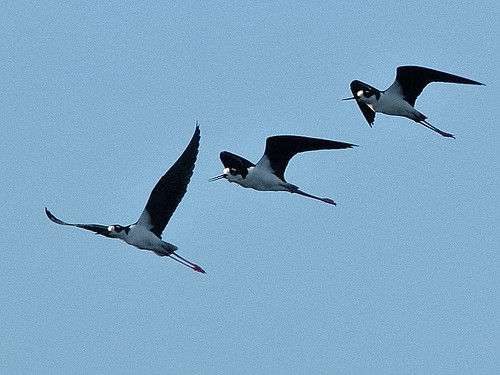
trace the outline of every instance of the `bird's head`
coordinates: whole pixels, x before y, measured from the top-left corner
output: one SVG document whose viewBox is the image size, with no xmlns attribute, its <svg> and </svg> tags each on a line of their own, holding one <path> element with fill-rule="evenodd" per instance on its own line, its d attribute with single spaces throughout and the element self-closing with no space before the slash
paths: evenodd
<svg viewBox="0 0 500 375">
<path fill-rule="evenodd" d="M 350 100 L 354 99 L 366 104 L 371 104 L 375 102 L 380 98 L 381 92 L 377 89 L 367 84 L 357 80 L 351 82 L 350 86 L 353 97 L 342 99 L 345 100 Z"/>
<path fill-rule="evenodd" d="M 218 180 L 224 178 L 231 182 L 239 183 L 247 177 L 248 173 L 248 168 L 255 166 L 247 160 L 229 152 L 225 151 L 220 153 L 220 158 L 224 166 L 223 174 L 212 178 L 208 181 L 213 181 Z"/>
<path fill-rule="evenodd" d="M 123 226 L 119 225 L 115 224 L 117 225 L 112 225 L 108 226 L 108 230 L 110 235 L 117 238 L 123 238 L 127 236 L 129 232 L 130 228 L 129 226 Z"/>
</svg>

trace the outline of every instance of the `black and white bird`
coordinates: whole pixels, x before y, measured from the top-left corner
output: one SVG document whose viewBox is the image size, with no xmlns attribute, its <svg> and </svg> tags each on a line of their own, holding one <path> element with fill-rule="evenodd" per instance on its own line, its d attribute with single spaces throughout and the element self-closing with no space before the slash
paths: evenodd
<svg viewBox="0 0 500 375">
<path fill-rule="evenodd" d="M 55 217 L 46 207 L 45 210 L 46 214 L 50 220 L 57 224 L 79 227 L 107 237 L 120 239 L 131 245 L 143 250 L 150 250 L 160 256 L 168 256 L 180 263 L 198 272 L 206 273 L 201 267 L 187 260 L 176 253 L 177 246 L 161 240 L 162 233 L 184 195 L 193 172 L 198 152 L 200 137 L 200 130 L 197 124 L 193 137 L 185 150 L 176 162 L 163 176 L 154 187 L 139 220 L 135 223 L 127 226 L 115 225 L 106 226 L 95 224 L 72 224 L 64 222 Z"/>
<path fill-rule="evenodd" d="M 323 198 L 312 195 L 299 190 L 298 186 L 289 183 L 285 181 L 284 174 L 286 168 L 291 158 L 298 153 L 316 150 L 339 149 L 350 148 L 356 146 L 352 144 L 322 139 L 299 136 L 287 135 L 267 137 L 265 150 L 264 154 L 256 165 L 240 156 L 224 151 L 220 153 L 220 158 L 224 166 L 223 174 L 210 179 L 210 181 L 218 180 L 223 178 L 247 188 L 251 188 L 260 191 L 287 191 L 322 201 L 326 203 L 336 205 L 334 201 L 328 198 Z"/>
<path fill-rule="evenodd" d="M 401 66 L 397 68 L 396 79 L 388 89 L 381 91 L 367 84 L 357 80 L 352 81 L 350 85 L 351 92 L 354 96 L 342 100 L 350 100 L 355 99 L 363 114 L 370 126 L 374 124 L 375 114 L 378 112 L 390 115 L 406 117 L 436 132 L 445 137 L 449 137 L 454 138 L 454 136 L 437 128 L 426 121 L 427 117 L 414 108 L 415 102 L 417 98 L 428 84 L 432 82 L 441 82 L 476 85 L 483 85 L 482 83 L 452 74 L 423 67 L 415 66 Z"/>
</svg>

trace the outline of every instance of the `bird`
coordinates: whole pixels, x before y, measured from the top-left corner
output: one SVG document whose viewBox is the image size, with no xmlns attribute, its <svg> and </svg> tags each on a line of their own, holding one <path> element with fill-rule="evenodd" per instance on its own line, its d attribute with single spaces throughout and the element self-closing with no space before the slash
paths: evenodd
<svg viewBox="0 0 500 375">
<path fill-rule="evenodd" d="M 220 158 L 224 166 L 223 174 L 209 179 L 209 181 L 215 181 L 221 179 L 236 183 L 243 187 L 261 191 L 286 191 L 325 202 L 332 205 L 337 205 L 332 199 L 319 197 L 304 192 L 297 186 L 287 182 L 284 177 L 285 170 L 291 158 L 298 153 L 316 150 L 339 149 L 351 148 L 357 146 L 352 144 L 323 139 L 291 135 L 279 135 L 266 138 L 265 152 L 259 161 L 255 164 L 242 157 L 226 151 L 220 152 Z"/>
<path fill-rule="evenodd" d="M 444 137 L 456 138 L 452 134 L 442 131 L 426 121 L 427 117 L 413 107 L 417 98 L 428 84 L 432 82 L 441 82 L 476 85 L 484 85 L 483 83 L 448 73 L 424 67 L 416 66 L 399 66 L 396 71 L 396 76 L 395 80 L 390 87 L 385 90 L 381 91 L 361 81 L 355 80 L 350 83 L 350 87 L 353 97 L 346 98 L 342 100 L 355 100 L 369 125 L 372 126 L 377 112 L 390 115 L 406 117 L 436 132 Z"/>
<path fill-rule="evenodd" d="M 193 136 L 185 150 L 174 164 L 160 179 L 154 187 L 143 211 L 137 222 L 133 224 L 124 226 L 115 224 L 107 226 L 96 224 L 73 224 L 62 221 L 55 217 L 45 206 L 45 212 L 49 219 L 56 224 L 81 228 L 106 237 L 120 239 L 139 249 L 152 251 L 159 256 L 167 256 L 199 273 L 207 273 L 201 267 L 176 254 L 178 247 L 162 240 L 162 233 L 181 200 L 187 191 L 187 187 L 193 172 L 198 152 L 200 137 L 200 129 L 197 122 Z"/>
</svg>

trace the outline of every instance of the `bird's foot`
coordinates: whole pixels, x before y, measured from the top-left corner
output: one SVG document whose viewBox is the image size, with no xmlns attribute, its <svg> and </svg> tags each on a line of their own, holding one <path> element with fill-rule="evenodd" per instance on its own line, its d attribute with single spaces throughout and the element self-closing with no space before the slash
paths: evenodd
<svg viewBox="0 0 500 375">
<path fill-rule="evenodd" d="M 443 132 L 441 133 L 440 134 L 444 137 L 449 137 L 455 139 L 455 136 L 449 133 Z"/>
<path fill-rule="evenodd" d="M 197 265 L 193 265 L 192 269 L 195 271 L 205 274 L 207 272 L 199 266 Z"/>
<path fill-rule="evenodd" d="M 337 206 L 335 205 L 337 205 L 332 199 L 326 198 L 322 198 L 321 200 L 326 203 L 333 205 Z"/>
</svg>

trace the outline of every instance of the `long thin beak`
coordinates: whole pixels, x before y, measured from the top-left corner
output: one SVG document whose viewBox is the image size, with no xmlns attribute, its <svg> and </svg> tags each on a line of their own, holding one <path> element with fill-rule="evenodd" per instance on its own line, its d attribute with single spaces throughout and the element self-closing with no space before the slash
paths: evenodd
<svg viewBox="0 0 500 375">
<path fill-rule="evenodd" d="M 349 97 L 351 98 L 346 98 L 342 99 L 343 101 L 348 100 L 352 100 L 357 98 L 355 97 Z"/>
<path fill-rule="evenodd" d="M 216 181 L 221 179 L 226 178 L 226 174 L 224 174 L 214 177 L 208 179 L 209 183 L 210 182 Z"/>
</svg>

